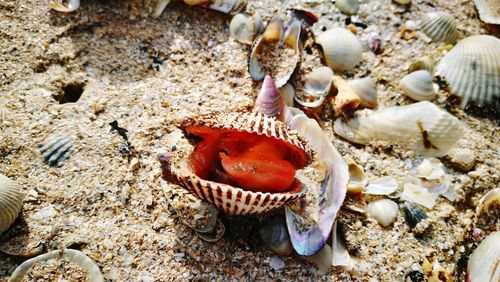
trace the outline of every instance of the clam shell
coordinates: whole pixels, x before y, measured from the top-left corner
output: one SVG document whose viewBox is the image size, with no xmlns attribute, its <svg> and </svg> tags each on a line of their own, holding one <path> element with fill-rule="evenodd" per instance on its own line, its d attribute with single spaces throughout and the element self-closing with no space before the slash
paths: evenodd
<svg viewBox="0 0 500 282">
<path fill-rule="evenodd" d="M 64 5 L 60 3 L 62 1 L 55 0 L 51 0 L 47 3 L 50 8 L 60 12 L 71 12 L 75 11 L 79 8 L 80 4 L 80 0 L 68 0 L 66 5 Z"/>
<path fill-rule="evenodd" d="M 231 215 L 243 215 L 263 213 L 279 207 L 290 201 L 298 198 L 304 195 L 306 189 L 296 180 L 296 189 L 283 193 L 253 192 L 229 185 L 202 179 L 196 175 L 187 154 L 179 153 L 171 156 L 160 155 L 159 159 L 162 164 L 167 180 L 187 189 L 199 197 L 212 203 L 218 208 Z M 293 131 L 289 130 L 286 125 L 274 118 L 269 117 L 259 112 L 245 113 L 235 112 L 231 113 L 213 113 L 186 119 L 180 126 L 184 131 L 187 126 L 202 126 L 217 129 L 228 129 L 268 136 L 282 140 L 299 148 L 312 158 L 312 152 L 306 142 Z"/>
<path fill-rule="evenodd" d="M 487 23 L 492 24 L 500 25 L 500 11 L 498 2 L 486 0 L 476 0 L 474 1 L 479 14 L 479 16 L 481 20 Z"/>
<path fill-rule="evenodd" d="M 458 42 L 456 46 L 439 62 L 437 69 L 437 74 L 444 77 L 450 86 L 452 92 L 462 97 L 461 107 L 464 108 L 469 102 L 473 102 L 479 106 L 490 106 L 496 109 L 500 109 L 500 39 L 487 35 L 474 35 L 466 38 Z"/>
<path fill-rule="evenodd" d="M 420 24 L 420 29 L 423 33 L 429 37 L 435 42 L 455 43 L 458 36 L 456 28 L 456 23 L 453 17 L 449 14 L 445 12 L 432 12 L 425 14 Z"/>
<path fill-rule="evenodd" d="M 351 88 L 361 100 L 360 102 L 360 106 L 368 108 L 373 108 L 377 106 L 377 92 L 375 83 L 375 79 L 371 77 L 366 77 L 364 78 L 356 79 L 348 81 L 348 84 Z"/>
<path fill-rule="evenodd" d="M 359 1 L 357 0 L 337 0 L 335 3 L 337 8 L 343 13 L 347 15 L 352 15 L 356 14 L 359 9 Z"/>
<path fill-rule="evenodd" d="M 435 105 L 427 101 L 422 101 L 411 105 L 390 107 L 369 114 L 365 114 L 345 121 L 337 119 L 334 124 L 334 129 L 335 133 L 352 142 L 360 144 L 366 144 L 374 140 L 381 140 L 396 143 L 407 144 L 419 154 L 431 156 L 444 156 L 457 142 L 464 135 L 464 125 L 455 117 L 447 112 L 440 109 Z"/>
<path fill-rule="evenodd" d="M 69 156 L 71 152 L 71 149 L 74 143 L 73 138 L 65 136 L 52 136 L 54 137 L 49 137 L 47 141 L 39 145 L 39 149 L 43 157 L 45 162 L 50 166 L 55 167 L 62 167 L 63 163 Z"/>
<path fill-rule="evenodd" d="M 400 82 L 400 88 L 403 90 L 404 94 L 414 100 L 418 101 L 431 100 L 435 98 L 436 94 L 434 90 L 432 79 L 432 75 L 426 70 L 420 70 L 411 73 L 405 76 Z"/>
<path fill-rule="evenodd" d="M 371 217 L 377 220 L 378 223 L 383 226 L 386 227 L 390 225 L 397 219 L 398 213 L 398 205 L 394 201 L 387 199 L 382 199 L 370 203 L 367 207 L 367 214 Z"/>
<path fill-rule="evenodd" d="M 419 58 L 409 66 L 408 71 L 410 73 L 420 70 L 426 70 L 432 74 L 434 73 L 435 65 L 435 60 L 431 57 L 433 56 L 428 55 L 428 56 L 421 57 Z"/>
<path fill-rule="evenodd" d="M 246 44 L 251 45 L 255 36 L 257 33 L 257 28 L 256 21 L 250 16 L 243 14 L 236 14 L 232 19 L 230 25 L 230 35 L 238 42 Z"/>
<path fill-rule="evenodd" d="M 500 231 L 492 233 L 484 239 L 472 253 L 467 264 L 467 281 L 474 282 L 496 282 L 500 281 L 500 235 Z"/>
<path fill-rule="evenodd" d="M 343 28 L 332 28 L 323 33 L 317 38 L 316 42 L 322 46 L 326 63 L 332 70 L 340 72 L 351 70 L 361 61 L 362 48 L 361 44 L 357 37 L 348 30 Z"/>
<path fill-rule="evenodd" d="M 14 181 L 5 176 L 0 173 L 0 234 L 7 230 L 15 220 L 20 212 L 22 205 L 22 195 L 18 187 Z"/>
<path fill-rule="evenodd" d="M 333 80 L 334 76 L 332 70 L 327 67 L 320 67 L 315 69 L 309 73 L 305 75 L 305 80 L 304 91 L 309 94 L 315 96 L 325 96 L 329 93 Z"/>
</svg>

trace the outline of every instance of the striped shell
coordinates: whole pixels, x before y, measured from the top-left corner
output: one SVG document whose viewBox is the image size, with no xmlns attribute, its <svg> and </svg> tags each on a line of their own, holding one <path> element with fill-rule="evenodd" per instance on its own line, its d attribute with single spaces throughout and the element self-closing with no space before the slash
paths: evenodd
<svg viewBox="0 0 500 282">
<path fill-rule="evenodd" d="M 425 14 L 420 24 L 420 30 L 427 36 L 435 42 L 455 43 L 458 36 L 456 28 L 456 23 L 453 17 L 449 14 L 445 12 L 431 12 L 426 14 Z"/>
<path fill-rule="evenodd" d="M 400 87 L 403 91 L 405 95 L 416 101 L 431 100 L 435 98 L 436 94 L 434 90 L 432 79 L 432 74 L 426 70 L 421 70 L 410 73 L 401 79 L 400 83 Z"/>
<path fill-rule="evenodd" d="M 475 35 L 466 38 L 458 42 L 456 46 L 441 60 L 437 68 L 437 74 L 443 76 L 447 81 L 452 92 L 462 97 L 461 106 L 463 109 L 469 102 L 473 102 L 479 106 L 490 106 L 500 110 L 500 39 L 487 35 Z"/>
<path fill-rule="evenodd" d="M 357 37 L 348 30 L 343 28 L 332 28 L 323 33 L 317 38 L 316 42 L 322 46 L 326 63 L 332 70 L 341 72 L 351 70 L 361 61 L 362 47 L 360 42 Z"/>
<path fill-rule="evenodd" d="M 258 192 L 253 192 L 229 185 L 202 179 L 195 174 L 192 166 L 189 160 L 189 154 L 182 153 L 174 154 L 170 161 L 170 173 L 177 184 L 191 191 L 199 197 L 212 203 L 220 209 L 229 214 L 234 215 L 244 215 L 264 213 L 277 208 L 292 200 L 296 199 L 303 196 L 306 190 L 300 182 L 296 179 L 294 184 L 295 188 L 288 192 L 280 193 Z M 260 113 L 255 112 L 249 113 L 233 112 L 231 113 L 215 113 L 189 118 L 183 121 L 180 127 L 184 130 L 189 126 L 202 126 L 214 129 L 227 129 L 234 130 L 272 137 L 282 140 L 297 147 L 306 153 L 310 163 L 312 156 L 312 152 L 306 142 L 293 131 L 290 131 L 284 123 Z"/>
<path fill-rule="evenodd" d="M 16 219 L 21 209 L 22 203 L 22 196 L 15 182 L 4 175 L 0 174 L 0 234 L 7 230 Z"/>
</svg>

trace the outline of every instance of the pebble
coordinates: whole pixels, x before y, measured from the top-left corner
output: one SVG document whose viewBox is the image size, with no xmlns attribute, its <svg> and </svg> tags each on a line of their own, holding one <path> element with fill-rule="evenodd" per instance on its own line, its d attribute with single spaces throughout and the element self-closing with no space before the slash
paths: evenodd
<svg viewBox="0 0 500 282">
<path fill-rule="evenodd" d="M 57 212 L 51 204 L 46 207 L 41 209 L 30 217 L 33 219 L 43 221 L 47 221 L 49 218 L 54 217 L 57 213 Z"/>
<path fill-rule="evenodd" d="M 284 261 L 277 256 L 274 256 L 269 259 L 269 264 L 274 270 L 278 270 L 284 268 L 285 264 Z"/>
</svg>

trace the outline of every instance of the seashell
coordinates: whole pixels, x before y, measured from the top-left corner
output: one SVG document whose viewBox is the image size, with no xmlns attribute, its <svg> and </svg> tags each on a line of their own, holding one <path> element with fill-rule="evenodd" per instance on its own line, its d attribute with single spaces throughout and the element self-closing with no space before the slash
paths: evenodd
<svg viewBox="0 0 500 282">
<path fill-rule="evenodd" d="M 394 2 L 401 5 L 405 5 L 410 3 L 412 1 L 410 0 L 393 0 L 393 2 Z"/>
<path fill-rule="evenodd" d="M 500 231 L 496 231 L 487 236 L 472 253 L 467 264 L 467 281 L 474 282 L 484 281 L 485 282 L 495 282 L 500 281 L 500 241 Z"/>
<path fill-rule="evenodd" d="M 259 26 L 258 25 L 260 21 L 256 21 L 253 17 L 241 13 L 235 15 L 232 19 L 230 25 L 230 35 L 238 42 L 246 44 L 251 45 L 258 31 Z"/>
<path fill-rule="evenodd" d="M 0 175 L 0 234 L 7 230 L 16 219 L 21 209 L 22 205 L 22 195 L 16 183 L 16 182 L 1 174 Z"/>
<path fill-rule="evenodd" d="M 172 0 L 158 0 L 156 3 L 153 13 L 153 17 L 157 17 L 156 18 L 160 17 L 163 12 L 171 1 Z"/>
<path fill-rule="evenodd" d="M 336 266 L 343 266 L 348 270 L 352 270 L 356 264 L 356 260 L 352 259 L 348 252 L 345 244 L 345 240 L 342 235 L 341 229 L 337 221 L 333 224 L 332 233 L 332 255 L 331 265 Z M 328 245 L 324 246 L 327 247 Z"/>
<path fill-rule="evenodd" d="M 498 3 L 494 1 L 482 0 L 474 0 L 475 4 L 479 14 L 480 19 L 484 22 L 486 23 L 499 25 L 500 23 L 500 12 Z"/>
<path fill-rule="evenodd" d="M 393 193 L 398 189 L 399 185 L 397 181 L 397 180 L 392 177 L 388 176 L 384 177 L 379 178 L 369 181 L 369 182 L 365 190 L 366 195 L 367 194 L 376 195 L 389 195 Z"/>
<path fill-rule="evenodd" d="M 312 153 L 304 140 L 294 132 L 289 130 L 285 124 L 260 112 L 246 113 L 233 112 L 231 113 L 213 113 L 185 119 L 180 126 L 184 133 L 196 147 L 184 152 L 180 150 L 173 155 L 165 154 L 160 154 L 158 158 L 162 165 L 165 179 L 192 192 L 202 199 L 209 201 L 227 213 L 233 215 L 241 215 L 263 213 L 281 206 L 287 202 L 302 196 L 305 192 L 305 187 L 294 176 L 295 170 L 307 166 L 311 161 Z M 268 186 L 271 182 L 275 186 Z"/>
<path fill-rule="evenodd" d="M 65 6 L 60 2 L 64 2 L 65 1 L 51 0 L 47 3 L 50 8 L 60 12 L 71 12 L 75 11 L 79 8 L 80 4 L 80 1 L 78 0 L 68 0 Z"/>
<path fill-rule="evenodd" d="M 286 225 L 285 221 L 277 217 L 264 224 L 259 228 L 259 235 L 262 240 L 269 249 L 275 253 L 282 256 L 287 256 L 292 254 L 293 250 L 292 246 Z"/>
<path fill-rule="evenodd" d="M 405 183 L 403 186 L 403 191 L 401 194 L 401 200 L 403 200 L 416 203 L 425 207 L 431 209 L 435 206 L 438 195 L 431 193 L 425 188 L 421 186 L 410 183 Z"/>
<path fill-rule="evenodd" d="M 334 111 L 336 116 L 340 115 L 357 108 L 360 105 L 361 101 L 360 97 L 358 96 L 345 80 L 338 76 L 334 76 L 334 84 L 337 90 L 337 93 L 334 99 L 333 104 Z"/>
<path fill-rule="evenodd" d="M 500 188 L 495 188 L 497 189 L 493 189 L 487 193 L 481 198 L 477 207 L 473 221 L 474 228 L 485 230 L 500 230 Z"/>
<path fill-rule="evenodd" d="M 442 42 L 454 44 L 456 42 L 458 35 L 456 28 L 456 23 L 453 16 L 445 12 L 431 12 L 424 15 L 419 27 L 421 31 L 433 41 L 436 42 Z"/>
<path fill-rule="evenodd" d="M 49 166 L 56 167 L 62 167 L 63 163 L 70 155 L 72 146 L 73 146 L 74 142 L 73 138 L 65 136 L 55 136 L 50 138 L 43 143 L 39 144 L 39 150 L 43 156 L 44 160 Z"/>
<path fill-rule="evenodd" d="M 476 160 L 476 156 L 473 150 L 464 148 L 460 148 L 456 147 L 448 151 L 447 158 L 451 163 L 453 167 L 463 172 L 467 172 L 471 170 L 475 165 Z"/>
<path fill-rule="evenodd" d="M 364 78 L 356 79 L 348 81 L 347 83 L 360 99 L 360 106 L 368 108 L 375 108 L 377 105 L 377 92 L 375 83 L 375 79 L 371 77 L 366 77 Z"/>
<path fill-rule="evenodd" d="M 474 35 L 466 38 L 458 42 L 456 46 L 447 54 L 443 58 L 438 65 L 437 70 L 437 74 L 443 76 L 448 83 L 452 92 L 462 97 L 461 106 L 463 109 L 469 102 L 473 102 L 479 106 L 491 106 L 495 109 L 500 109 L 500 39 L 487 35 Z"/>
<path fill-rule="evenodd" d="M 348 166 L 349 176 L 350 174 L 349 182 L 347 186 L 347 191 L 350 193 L 359 193 L 363 192 L 365 187 L 367 183 L 367 181 L 363 167 L 361 166 L 357 163 L 351 158 L 346 156 L 344 159 L 346 162 Z"/>
<path fill-rule="evenodd" d="M 283 121 L 287 120 L 287 117 L 291 119 L 291 114 L 284 101 L 276 85 L 270 76 L 266 74 L 262 87 L 258 96 L 255 102 L 253 112 L 259 112 L 269 117 L 273 117 Z"/>
<path fill-rule="evenodd" d="M 262 80 L 266 74 L 273 76 L 276 81 L 276 85 L 280 88 L 287 83 L 295 72 L 299 69 L 302 56 L 302 44 L 300 38 L 301 28 L 301 24 L 299 20 L 295 19 L 288 25 L 284 27 L 282 19 L 275 15 L 268 24 L 263 34 L 255 40 L 249 57 L 248 70 L 252 78 L 257 81 Z"/>
<path fill-rule="evenodd" d="M 428 217 L 426 213 L 418 206 L 417 205 L 410 202 L 403 205 L 403 210 L 405 214 L 405 219 L 410 228 L 411 229 L 415 228 L 419 222 L 420 222 Z"/>
<path fill-rule="evenodd" d="M 238 13 L 244 9 L 247 3 L 247 0 L 183 0 L 188 5 L 199 5 L 205 7 L 227 14 L 233 15 Z"/>
<path fill-rule="evenodd" d="M 34 265 L 43 263 L 48 261 L 57 259 L 69 261 L 77 265 L 86 270 L 87 274 L 88 281 L 103 282 L 104 278 L 100 270 L 98 265 L 90 258 L 80 251 L 72 249 L 66 249 L 64 248 L 59 250 L 55 250 L 25 261 L 15 269 L 11 276 L 9 280 L 11 282 L 18 282 L 25 281 L 23 278 Z"/>
<path fill-rule="evenodd" d="M 332 70 L 340 72 L 351 70 L 361 61 L 362 47 L 357 37 L 348 30 L 343 28 L 332 28 L 323 33 L 317 38 L 316 42 L 322 46 L 323 51 L 326 63 Z"/>
<path fill-rule="evenodd" d="M 426 70 L 420 70 L 411 73 L 405 76 L 400 82 L 399 86 L 403 91 L 405 95 L 417 101 L 431 100 L 435 98 L 436 94 L 434 90 L 432 79 L 432 75 Z"/>
<path fill-rule="evenodd" d="M 382 140 L 397 143 L 408 144 L 415 151 L 420 154 L 432 156 L 444 156 L 456 143 L 464 135 L 464 127 L 460 121 L 455 117 L 447 112 L 440 109 L 435 105 L 427 101 L 422 101 L 411 105 L 390 107 L 372 113 L 368 115 L 363 115 L 344 121 L 337 119 L 334 124 L 334 129 L 335 133 L 352 142 L 360 144 L 366 144 L 374 140 Z"/>
<path fill-rule="evenodd" d="M 416 167 L 417 176 L 421 178 L 424 178 L 428 180 L 435 180 L 441 178 L 445 173 L 444 168 L 440 160 L 436 158 L 431 158 L 427 159 L 424 159 L 421 164 Z"/>
<path fill-rule="evenodd" d="M 290 83 L 287 83 L 279 89 L 280 94 L 284 101 L 287 106 L 293 106 L 294 102 L 295 92 L 294 86 Z"/>
<path fill-rule="evenodd" d="M 435 61 L 432 56 L 428 55 L 423 57 L 419 58 L 409 66 L 408 71 L 410 73 L 421 70 L 426 70 L 430 73 L 432 74 L 434 73 L 435 65 Z"/>
<path fill-rule="evenodd" d="M 305 82 L 302 96 L 296 95 L 295 100 L 300 106 L 310 108 L 316 112 L 320 112 L 324 101 L 326 96 L 329 94 L 333 80 L 333 73 L 331 69 L 327 67 L 320 67 L 315 69 L 309 73 L 305 75 Z"/>
<path fill-rule="evenodd" d="M 367 207 L 367 214 L 371 217 L 377 220 L 378 223 L 383 226 L 386 227 L 390 225 L 397 220 L 398 212 L 398 205 L 394 201 L 387 199 L 382 199 L 370 203 Z"/>
<path fill-rule="evenodd" d="M 327 273 L 329 270 L 331 266 L 332 260 L 332 252 L 333 250 L 331 246 L 327 245 L 325 245 L 320 251 L 315 254 L 311 256 L 305 256 L 301 257 L 303 258 L 311 263 L 317 267 L 320 273 Z"/>
<path fill-rule="evenodd" d="M 347 15 L 352 15 L 356 14 L 359 9 L 359 1 L 357 0 L 337 0 L 335 3 L 337 8 L 343 13 Z"/>
<path fill-rule="evenodd" d="M 203 240 L 209 242 L 215 242 L 222 238 L 222 237 L 225 233 L 225 227 L 223 223 L 219 220 L 217 220 L 215 225 L 211 230 L 207 232 L 203 232 L 196 230 L 195 231 L 196 235 L 197 235 Z"/>
</svg>

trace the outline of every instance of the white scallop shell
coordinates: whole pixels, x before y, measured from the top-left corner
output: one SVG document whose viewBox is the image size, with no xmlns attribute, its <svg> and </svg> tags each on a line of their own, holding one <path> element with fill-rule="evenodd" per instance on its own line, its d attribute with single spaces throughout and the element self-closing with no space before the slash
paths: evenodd
<svg viewBox="0 0 500 282">
<path fill-rule="evenodd" d="M 426 70 L 420 70 L 411 73 L 402 78 L 399 85 L 403 91 L 405 95 L 417 101 L 430 100 L 434 99 L 436 96 L 433 85 L 432 79 L 432 75 Z"/>
<path fill-rule="evenodd" d="M 351 70 L 360 62 L 362 53 L 362 47 L 360 42 L 357 37 L 348 30 L 343 28 L 332 28 L 323 33 L 317 38 L 316 42 L 322 46 L 326 63 L 332 70 L 341 72 Z"/>
<path fill-rule="evenodd" d="M 431 156 L 444 156 L 457 142 L 464 135 L 464 126 L 457 118 L 445 111 L 440 109 L 434 104 L 427 101 L 422 101 L 411 105 L 390 107 L 385 109 L 356 117 L 345 121 L 337 119 L 334 124 L 334 129 L 335 133 L 352 142 L 360 144 L 366 144 L 373 140 L 384 140 L 389 142 L 407 144 L 418 153 Z"/>
<path fill-rule="evenodd" d="M 500 25 L 500 6 L 498 2 L 487 0 L 476 0 L 474 1 L 479 14 L 480 19 L 486 23 Z"/>
<path fill-rule="evenodd" d="M 469 171 L 474 167 L 476 160 L 476 156 L 473 150 L 465 148 L 461 148 L 457 147 L 450 150 L 447 155 L 448 160 L 452 163 L 453 167 L 454 167 L 464 172 L 468 172 Z"/>
<path fill-rule="evenodd" d="M 364 78 L 356 79 L 348 81 L 348 84 L 353 90 L 356 94 L 361 99 L 360 106 L 368 108 L 373 108 L 377 106 L 377 92 L 376 88 L 375 79 L 371 77 L 366 77 Z"/>
<path fill-rule="evenodd" d="M 382 199 L 370 203 L 367 207 L 367 214 L 371 217 L 377 220 L 378 223 L 383 226 L 386 227 L 390 225 L 397 219 L 398 213 L 398 205 L 394 201 L 387 199 Z"/>
<path fill-rule="evenodd" d="M 435 61 L 432 56 L 428 55 L 419 58 L 409 66 L 408 71 L 410 73 L 420 70 L 426 70 L 430 72 L 432 74 L 434 73 L 435 65 Z"/>
<path fill-rule="evenodd" d="M 18 187 L 15 182 L 4 175 L 0 174 L 0 234 L 7 230 L 16 219 L 21 209 L 22 205 L 22 195 Z"/>
<path fill-rule="evenodd" d="M 445 12 L 431 12 L 426 14 L 425 14 L 420 24 L 420 29 L 424 34 L 432 39 L 432 41 L 436 42 L 455 43 L 458 36 L 456 28 L 456 23 L 453 17 L 449 14 Z"/>
<path fill-rule="evenodd" d="M 232 215 L 243 215 L 263 213 L 277 208 L 292 200 L 296 199 L 304 195 L 306 188 L 298 180 L 294 183 L 295 187 L 292 191 L 281 193 L 255 192 L 249 191 L 229 185 L 202 179 L 195 174 L 192 166 L 189 157 L 181 153 L 173 155 L 168 161 L 168 166 L 170 176 L 174 178 L 175 183 L 191 191 L 199 197 L 212 203 L 218 208 Z M 248 113 L 234 112 L 232 113 L 214 113 L 195 117 L 187 119 L 182 123 L 181 128 L 193 125 L 213 128 L 230 129 L 262 135 L 279 139 L 296 146 L 302 150 L 311 158 L 312 152 L 306 142 L 301 138 L 294 131 L 290 131 L 286 125 L 276 119 L 257 112 Z"/>
<path fill-rule="evenodd" d="M 352 15 L 356 14 L 359 9 L 359 1 L 357 0 L 337 0 L 335 3 L 337 8 L 343 13 L 347 15 Z"/>
<path fill-rule="evenodd" d="M 475 103 L 479 106 L 491 106 L 497 109 L 500 109 L 500 39 L 487 35 L 475 35 L 466 38 L 458 42 L 456 46 L 441 60 L 437 68 L 437 74 L 443 76 L 449 84 L 451 91 L 462 97 L 461 107 L 464 108 L 471 101 Z"/>
<path fill-rule="evenodd" d="M 469 259 L 467 267 L 467 281 L 474 282 L 496 282 L 500 281 L 500 231 L 496 231 L 487 236 L 472 253 Z"/>
</svg>

